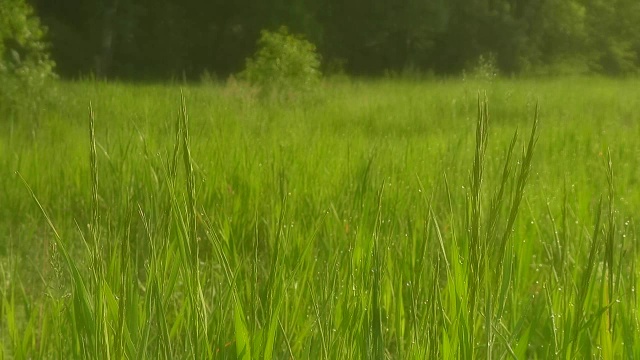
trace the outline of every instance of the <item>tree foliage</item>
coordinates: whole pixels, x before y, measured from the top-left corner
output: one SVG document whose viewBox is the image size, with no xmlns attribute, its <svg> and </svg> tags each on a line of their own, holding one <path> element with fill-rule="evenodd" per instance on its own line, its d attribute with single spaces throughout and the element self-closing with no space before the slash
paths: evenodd
<svg viewBox="0 0 640 360">
<path fill-rule="evenodd" d="M 32 8 L 22 0 L 2 0 L 0 7 L 0 104 L 4 110 L 13 109 L 20 103 L 33 103 L 38 100 L 41 89 L 46 80 L 55 77 L 54 71 L 54 63 L 49 56 L 47 44 L 44 39 L 46 31 L 34 14 Z"/>
<path fill-rule="evenodd" d="M 269 94 L 283 90 L 303 93 L 312 90 L 317 84 L 320 78 L 320 60 L 315 46 L 304 38 L 289 33 L 286 27 L 281 27 L 277 32 L 262 31 L 258 44 L 258 50 L 252 58 L 247 59 L 245 69 L 240 75 L 250 83 L 259 87 L 264 93 Z"/>
<path fill-rule="evenodd" d="M 373 75 L 410 69 L 446 74 L 458 74 L 475 66 L 481 57 L 493 56 L 501 74 L 541 73 L 545 74 L 594 72 L 616 75 L 636 72 L 640 65 L 640 3 L 636 0 L 324 0 L 316 1 L 282 0 L 140 0 L 136 1 L 112 0 L 31 0 L 52 32 L 55 57 L 63 74 L 70 75 L 92 71 L 112 77 L 143 78 L 200 77 L 205 71 L 222 77 L 242 70 L 246 58 L 256 52 L 256 39 L 260 38 L 262 30 L 287 26 L 293 33 L 302 34 L 317 46 L 325 64 L 340 64 L 351 74 Z"/>
<path fill-rule="evenodd" d="M 0 62 L 0 76 L 10 76 L 19 78 L 32 83 L 37 83 L 53 75 L 54 62 L 49 57 L 47 45 L 44 39 L 46 31 L 41 25 L 39 19 L 34 15 L 31 7 L 22 0 L 3 0 L 0 10 Z"/>
</svg>

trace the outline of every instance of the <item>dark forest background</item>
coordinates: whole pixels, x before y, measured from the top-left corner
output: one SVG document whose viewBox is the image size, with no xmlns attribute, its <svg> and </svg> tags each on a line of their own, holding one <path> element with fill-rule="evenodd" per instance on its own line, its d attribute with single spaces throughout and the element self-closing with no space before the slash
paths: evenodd
<svg viewBox="0 0 640 360">
<path fill-rule="evenodd" d="M 409 72 L 444 75 L 457 74 L 474 66 L 481 58 L 495 66 L 503 75 L 530 74 L 599 73 L 613 75 L 636 73 L 640 67 L 640 0 L 305 0 L 29 0 L 43 24 L 47 26 L 52 55 L 57 65 L 57 72 L 64 77 L 75 77 L 90 74 L 122 79 L 145 80 L 180 78 L 197 79 L 205 73 L 221 79 L 244 68 L 245 59 L 253 54 L 261 29 L 274 30 L 284 25 L 293 33 L 302 34 L 319 48 L 325 72 L 345 72 L 352 75 L 376 75 Z"/>
</svg>

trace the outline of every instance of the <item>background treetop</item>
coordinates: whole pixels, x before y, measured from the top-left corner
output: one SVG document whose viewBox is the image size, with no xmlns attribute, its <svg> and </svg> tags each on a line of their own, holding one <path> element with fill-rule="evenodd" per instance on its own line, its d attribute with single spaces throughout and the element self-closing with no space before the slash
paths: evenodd
<svg viewBox="0 0 640 360">
<path fill-rule="evenodd" d="M 324 0 L 310 1 L 288 0 L 237 0 L 233 1 L 175 0 L 29 0 L 49 30 L 53 57 L 62 76 L 71 76 L 92 73 L 102 76 L 135 79 L 197 78 L 205 72 L 222 77 L 242 71 L 246 59 L 254 53 L 261 29 L 275 30 L 284 25 L 294 33 L 303 35 L 319 49 L 325 69 L 340 70 L 359 75 L 374 75 L 408 70 L 441 74 L 458 74 L 476 64 L 480 57 L 494 59 L 496 68 L 503 74 L 549 74 L 594 72 L 616 75 L 636 72 L 640 64 L 640 3 L 635 0 L 417 0 Z M 16 0 L 5 0 L 0 7 L 4 7 Z"/>
</svg>

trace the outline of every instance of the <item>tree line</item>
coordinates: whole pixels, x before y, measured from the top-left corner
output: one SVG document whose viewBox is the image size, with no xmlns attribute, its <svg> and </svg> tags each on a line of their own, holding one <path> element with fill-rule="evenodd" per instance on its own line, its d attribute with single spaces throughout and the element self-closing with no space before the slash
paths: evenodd
<svg viewBox="0 0 640 360">
<path fill-rule="evenodd" d="M 204 72 L 223 78 L 243 69 L 246 58 L 253 54 L 261 29 L 276 29 L 284 25 L 293 33 L 301 34 L 318 47 L 325 72 L 343 72 L 356 75 L 375 75 L 410 71 L 440 74 L 458 74 L 484 60 L 504 75 L 529 74 L 596 73 L 620 75 L 638 72 L 640 64 L 640 2 L 636 0 L 58 0 L 29 0 L 48 32 L 52 55 L 60 75 L 70 77 L 89 74 L 124 79 L 165 79 L 173 77 L 199 78 Z"/>
</svg>

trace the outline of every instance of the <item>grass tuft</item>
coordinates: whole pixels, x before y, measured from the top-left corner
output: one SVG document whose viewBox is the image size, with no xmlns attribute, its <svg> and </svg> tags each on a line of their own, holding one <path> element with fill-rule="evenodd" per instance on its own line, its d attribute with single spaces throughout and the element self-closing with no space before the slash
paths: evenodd
<svg viewBox="0 0 640 360">
<path fill-rule="evenodd" d="M 0 243 L 0 358 L 270 359 L 559 358 L 640 358 L 638 323 L 637 213 L 640 197 L 636 190 L 640 175 L 633 164 L 638 154 L 637 87 L 632 80 L 574 79 L 570 80 L 497 80 L 480 96 L 467 83 L 451 80 L 429 84 L 390 81 L 329 83 L 320 103 L 269 105 L 232 96 L 225 89 L 208 86 L 184 88 L 176 107 L 176 88 L 165 86 L 88 83 L 60 84 L 70 96 L 37 124 L 14 123 L 10 132 L 0 134 L 0 186 L 0 227 L 5 235 Z M 540 106 L 524 106 L 539 98 L 544 107 L 544 126 L 540 125 Z M 526 137 L 520 129 L 531 127 Z"/>
</svg>

